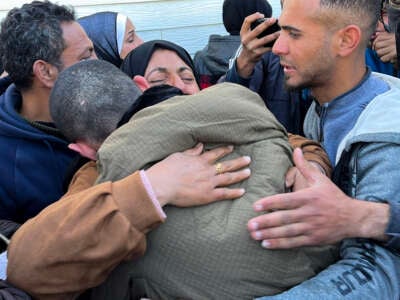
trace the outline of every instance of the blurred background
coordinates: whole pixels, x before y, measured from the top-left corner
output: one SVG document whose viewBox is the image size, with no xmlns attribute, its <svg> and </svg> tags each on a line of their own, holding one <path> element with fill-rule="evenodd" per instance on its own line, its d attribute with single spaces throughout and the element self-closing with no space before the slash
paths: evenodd
<svg viewBox="0 0 400 300">
<path fill-rule="evenodd" d="M 222 6 L 223 0 L 144 0 L 137 1 L 133 0 L 61 0 L 63 1 L 52 1 L 59 4 L 74 6 L 77 17 L 88 15 L 100 11 L 111 11 L 120 12 L 130 17 L 136 27 L 138 33 L 145 41 L 155 39 L 165 39 L 176 43 L 184 47 L 193 56 L 195 52 L 202 49 L 207 43 L 210 34 L 227 34 L 222 23 Z M 14 1 L 0 1 L 0 19 L 3 19 L 7 12 L 14 7 L 19 7 L 30 1 L 12 0 Z M 273 16 L 278 17 L 280 13 L 280 0 L 270 0 L 269 2 L 273 8 Z"/>
</svg>

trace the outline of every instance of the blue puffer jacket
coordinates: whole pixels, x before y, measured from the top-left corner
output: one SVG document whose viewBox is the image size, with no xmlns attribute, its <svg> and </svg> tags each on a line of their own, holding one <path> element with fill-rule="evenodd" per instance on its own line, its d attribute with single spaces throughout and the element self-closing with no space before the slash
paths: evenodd
<svg viewBox="0 0 400 300">
<path fill-rule="evenodd" d="M 285 127 L 287 131 L 291 133 L 303 135 L 303 124 L 306 113 L 312 101 L 309 97 L 304 97 L 300 91 L 293 91 L 289 92 L 284 86 L 284 75 L 282 67 L 280 65 L 280 60 L 278 56 L 269 51 L 263 55 L 262 59 L 257 63 L 252 76 L 248 79 L 241 78 L 238 74 L 236 68 L 236 59 L 233 66 L 228 71 L 224 80 L 231 82 L 240 84 L 247 87 L 256 92 L 262 97 L 267 107 L 275 116 L 281 124 Z"/>
<path fill-rule="evenodd" d="M 59 199 L 63 193 L 63 182 L 67 167 L 76 154 L 67 148 L 68 143 L 61 138 L 46 133 L 32 126 L 17 113 L 18 109 L 21 105 L 22 99 L 20 94 L 12 84 L 0 98 L 0 152 L 0 219 L 6 219 L 21 223 L 34 216 L 45 207 Z"/>
</svg>

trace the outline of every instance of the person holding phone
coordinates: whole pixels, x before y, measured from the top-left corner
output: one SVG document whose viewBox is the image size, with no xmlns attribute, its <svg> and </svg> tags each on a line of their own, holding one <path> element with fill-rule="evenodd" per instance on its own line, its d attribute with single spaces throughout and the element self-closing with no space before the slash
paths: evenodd
<svg viewBox="0 0 400 300">
<path fill-rule="evenodd" d="M 284 81 L 284 74 L 279 62 L 279 57 L 271 52 L 273 43 L 280 34 L 278 22 L 276 18 L 261 19 L 265 17 L 262 13 L 255 13 L 245 18 L 240 32 L 242 44 L 240 49 L 230 68 L 227 72 L 224 80 L 240 84 L 245 86 L 258 93 L 263 99 L 267 107 L 284 126 L 288 132 L 303 135 L 303 130 L 302 126 L 306 112 L 311 102 L 307 94 L 300 91 L 290 91 L 285 88 Z"/>
<path fill-rule="evenodd" d="M 194 62 L 196 70 L 199 75 L 199 84 L 201 89 L 214 85 L 228 70 L 230 60 L 234 55 L 241 43 L 240 30 L 245 17 L 256 12 L 261 12 L 267 17 L 272 17 L 272 8 L 267 0 L 256 0 L 252 1 L 234 0 L 223 0 L 222 13 L 223 24 L 228 34 L 226 35 L 220 35 L 214 34 L 210 35 L 207 45 L 201 50 L 196 52 L 194 58 Z"/>
</svg>

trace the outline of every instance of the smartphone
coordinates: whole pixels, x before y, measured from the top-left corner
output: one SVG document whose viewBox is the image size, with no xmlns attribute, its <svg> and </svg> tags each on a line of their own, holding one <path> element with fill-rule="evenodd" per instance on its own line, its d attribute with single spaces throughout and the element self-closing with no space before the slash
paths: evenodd
<svg viewBox="0 0 400 300">
<path fill-rule="evenodd" d="M 271 34 L 280 30 L 281 29 L 279 25 L 278 24 L 278 20 L 276 20 L 276 22 L 271 25 L 265 30 L 257 36 L 257 38 L 261 38 L 267 35 Z M 268 18 L 262 18 L 255 20 L 251 25 L 251 30 L 252 30 L 258 26 L 260 24 L 264 22 Z M 266 47 L 273 47 L 275 40 L 272 41 L 264 45 Z"/>
</svg>

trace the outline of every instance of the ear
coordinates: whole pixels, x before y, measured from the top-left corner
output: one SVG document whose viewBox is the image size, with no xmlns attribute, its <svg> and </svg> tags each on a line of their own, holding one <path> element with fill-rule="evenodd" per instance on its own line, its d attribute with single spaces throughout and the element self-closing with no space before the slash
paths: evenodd
<svg viewBox="0 0 400 300">
<path fill-rule="evenodd" d="M 337 46 L 337 51 L 338 55 L 344 57 L 348 56 L 353 53 L 359 47 L 361 40 L 362 34 L 361 30 L 358 26 L 354 25 L 349 25 L 344 28 L 338 31 L 337 36 L 338 41 Z"/>
<path fill-rule="evenodd" d="M 79 153 L 82 156 L 88 158 L 92 160 L 97 160 L 96 156 L 97 152 L 96 149 L 93 148 L 86 143 L 84 142 L 79 142 L 75 143 L 72 143 L 68 145 L 68 148 L 74 151 Z"/>
<path fill-rule="evenodd" d="M 36 60 L 33 65 L 33 73 L 38 80 L 45 86 L 51 89 L 54 85 L 54 83 L 59 73 L 57 67 L 45 61 L 41 60 Z"/>
<path fill-rule="evenodd" d="M 145 78 L 145 77 L 139 75 L 135 75 L 137 76 L 134 76 L 133 80 L 142 92 L 143 92 L 149 88 L 150 88 L 150 86 L 148 82 Z"/>
</svg>

